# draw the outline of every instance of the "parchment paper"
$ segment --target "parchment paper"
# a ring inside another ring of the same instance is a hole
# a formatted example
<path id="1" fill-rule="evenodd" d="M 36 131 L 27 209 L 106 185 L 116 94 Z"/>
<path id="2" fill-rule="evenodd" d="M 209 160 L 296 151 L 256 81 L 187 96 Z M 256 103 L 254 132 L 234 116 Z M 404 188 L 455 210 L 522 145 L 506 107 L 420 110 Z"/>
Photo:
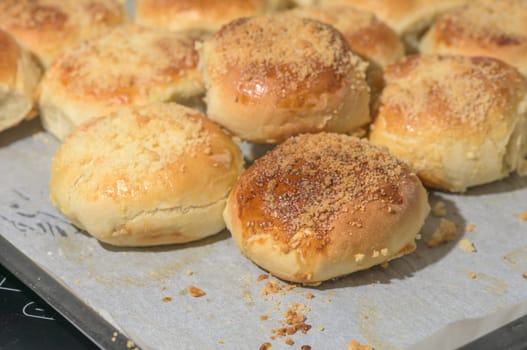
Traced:
<path id="1" fill-rule="evenodd" d="M 463 195 L 432 193 L 430 199 L 432 205 L 440 199 L 446 203 L 448 218 L 457 224 L 459 235 L 456 241 L 433 249 L 427 248 L 424 243 L 437 226 L 439 218 L 431 216 L 426 223 L 416 253 L 391 262 L 387 268 L 377 267 L 311 288 L 298 287 L 284 293 L 264 296 L 260 293 L 268 280 L 257 281 L 257 277 L 265 272 L 240 255 L 228 231 L 192 244 L 140 249 L 118 249 L 100 243 L 71 225 L 49 202 L 47 187 L 51 159 L 58 145 L 56 140 L 41 130 L 37 120 L 0 134 L 0 233 L 114 325 L 128 334 L 137 344 L 146 349 L 258 349 L 263 342 L 271 342 L 274 349 L 298 349 L 303 345 L 310 345 L 315 349 L 345 349 L 352 339 L 373 345 L 377 349 L 403 349 L 419 343 L 419 348 L 428 348 L 426 341 L 432 341 L 435 349 L 459 346 L 523 314 L 527 308 L 527 280 L 521 276 L 527 269 L 527 224 L 513 215 L 527 210 L 527 179 L 514 176 L 500 182 L 476 188 Z M 271 340 L 271 329 L 281 327 L 284 312 L 293 301 L 310 307 L 306 322 L 313 327 L 307 334 L 298 333 L 290 337 L 296 342 L 291 348 L 282 339 Z M 463 238 L 471 239 L 478 252 L 470 254 L 459 248 L 456 242 Z M 194 285 L 207 292 L 202 298 L 193 298 L 185 292 L 189 285 Z M 452 337 L 436 336 L 443 328 L 455 322 L 455 326 L 449 330 Z M 467 224 L 477 225 L 473 232 L 464 232 Z M 500 310 L 502 314 L 499 318 L 489 316 Z M 475 279 L 468 278 L 471 271 L 477 275 Z M 306 298 L 306 293 L 313 293 L 313 299 Z M 261 315 L 269 316 L 263 321 Z"/>

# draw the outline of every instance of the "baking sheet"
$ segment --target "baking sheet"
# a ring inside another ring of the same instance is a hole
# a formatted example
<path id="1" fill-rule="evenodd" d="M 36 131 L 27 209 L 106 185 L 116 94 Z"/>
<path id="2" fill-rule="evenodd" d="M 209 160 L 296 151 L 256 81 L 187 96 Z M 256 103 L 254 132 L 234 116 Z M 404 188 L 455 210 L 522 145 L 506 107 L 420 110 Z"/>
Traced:
<path id="1" fill-rule="evenodd" d="M 115 248 L 98 242 L 70 224 L 49 202 L 47 188 L 51 159 L 59 143 L 42 129 L 36 120 L 0 134 L 0 234 L 47 271 L 116 327 L 127 334 L 144 349 L 258 349 L 263 342 L 271 342 L 274 349 L 289 348 L 283 338 L 271 340 L 272 329 L 282 327 L 283 313 L 294 302 L 306 305 L 306 323 L 313 327 L 305 334 L 299 332 L 291 336 L 295 348 L 309 344 L 315 349 L 345 349 L 352 339 L 373 345 L 377 349 L 402 349 L 417 344 L 423 349 L 429 341 L 435 341 L 435 348 L 455 348 L 525 313 L 527 308 L 527 280 L 521 276 L 527 271 L 527 223 L 514 216 L 527 210 L 527 179 L 514 176 L 500 182 L 479 187 L 463 195 L 432 193 L 429 198 L 432 204 L 440 200 L 446 202 L 447 218 L 455 222 L 459 233 L 457 241 L 432 249 L 423 244 L 437 226 L 439 218 L 431 216 L 426 223 L 416 253 L 391 262 L 387 268 L 377 267 L 314 287 L 298 287 L 277 294 L 261 295 L 267 280 L 256 281 L 264 272 L 242 256 L 227 232 L 190 244 L 141 249 Z M 463 238 L 470 239 L 478 251 L 470 254 L 459 248 L 456 242 Z M 456 337 L 433 336 L 455 321 Z M 190 284 L 200 288 L 207 294 L 195 299 L 186 292 Z M 464 232 L 467 224 L 477 225 L 473 232 Z M 502 316 L 493 319 L 492 314 L 501 310 Z M 477 275 L 475 279 L 468 278 L 471 271 Z M 269 316 L 263 321 L 261 315 Z"/>

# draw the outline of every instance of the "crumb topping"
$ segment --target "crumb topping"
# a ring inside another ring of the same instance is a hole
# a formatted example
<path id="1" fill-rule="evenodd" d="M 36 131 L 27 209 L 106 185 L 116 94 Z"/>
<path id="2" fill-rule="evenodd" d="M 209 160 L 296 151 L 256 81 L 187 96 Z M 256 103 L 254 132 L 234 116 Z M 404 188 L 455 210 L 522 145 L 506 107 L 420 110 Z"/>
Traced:
<path id="1" fill-rule="evenodd" d="M 397 115 L 397 120 L 390 124 L 390 128 L 397 128 L 412 134 L 425 134 L 436 130 L 453 135 L 485 132 L 493 128 L 495 122 L 504 120 L 505 111 L 512 108 L 526 89 L 525 81 L 515 69 L 495 59 L 482 57 L 442 56 L 424 56 L 410 56 L 387 67 L 385 73 L 387 85 L 381 98 L 381 114 Z"/>
<path id="2" fill-rule="evenodd" d="M 527 210 L 519 214 L 515 215 L 519 220 L 523 221 L 527 221 Z"/>
<path id="3" fill-rule="evenodd" d="M 211 72 L 212 75 L 221 76 L 227 74 L 232 68 L 243 69 L 243 80 L 251 81 L 263 77 L 273 78 L 282 83 L 284 89 L 288 91 L 295 91 L 298 83 L 316 79 L 323 71 L 331 71 L 337 80 L 341 80 L 352 71 L 356 71 L 358 75 L 364 76 L 366 68 L 365 63 L 352 53 L 342 35 L 332 27 L 317 21 L 290 15 L 277 15 L 238 19 L 225 26 L 215 34 L 212 40 L 214 51 L 214 67 Z"/>
<path id="4" fill-rule="evenodd" d="M 198 62 L 198 54 L 194 47 L 196 39 L 188 35 L 132 25 L 126 25 L 112 30 L 96 38 L 85 41 L 71 48 L 49 67 L 44 82 L 50 84 L 58 84 L 60 90 L 73 95 L 98 101 L 103 100 L 106 106 L 115 106 L 146 103 L 150 95 L 155 94 L 158 90 L 177 83 L 191 71 L 195 70 Z"/>
<path id="5" fill-rule="evenodd" d="M 321 133 L 294 137 L 289 139 L 256 161 L 245 174 L 246 178 L 238 183 L 237 196 L 240 217 L 246 218 L 247 235 L 265 232 L 271 233 L 275 240 L 286 242 L 291 249 L 313 247 L 321 250 L 328 242 L 328 233 L 333 229 L 334 221 L 340 213 L 365 211 L 365 206 L 372 202 L 380 202 L 388 208 L 403 204 L 402 184 L 409 179 L 410 172 L 407 166 L 384 150 L 372 145 L 367 141 L 343 135 Z M 357 221 L 356 226 L 362 225 Z"/>
<path id="6" fill-rule="evenodd" d="M 457 228 L 454 222 L 441 218 L 439 225 L 432 235 L 429 240 L 426 241 L 426 245 L 430 248 L 436 247 L 440 245 L 454 240 L 457 234 Z"/>
<path id="7" fill-rule="evenodd" d="M 477 226 L 474 224 L 467 224 L 466 227 L 466 231 L 469 232 L 473 232 L 476 228 Z"/>

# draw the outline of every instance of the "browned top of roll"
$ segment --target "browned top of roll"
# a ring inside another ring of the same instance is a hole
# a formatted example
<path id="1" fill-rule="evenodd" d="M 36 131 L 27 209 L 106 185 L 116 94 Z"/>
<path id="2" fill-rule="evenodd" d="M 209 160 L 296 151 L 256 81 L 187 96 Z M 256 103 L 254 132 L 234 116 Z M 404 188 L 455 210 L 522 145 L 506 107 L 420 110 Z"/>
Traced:
<path id="1" fill-rule="evenodd" d="M 80 40 L 88 38 L 126 21 L 126 14 L 122 5 L 117 0 L 1 0 L 0 5 L 0 27 L 14 35 L 22 44 L 37 55 L 46 66 L 66 47 Z"/>
<path id="2" fill-rule="evenodd" d="M 516 69 L 500 61 L 485 57 L 414 55 L 388 66 L 385 70 L 386 87 L 381 98 L 381 113 L 386 120 L 388 130 L 402 136 L 417 133 L 435 135 L 439 137 L 480 137 L 487 134 L 504 120 L 505 116 L 514 115 L 518 103 L 525 91 L 525 81 Z"/>
<path id="3" fill-rule="evenodd" d="M 346 39 L 352 50 L 365 58 L 382 66 L 391 63 L 404 55 L 404 48 L 402 43 L 397 34 L 389 27 L 384 23 L 379 20 L 372 14 L 368 12 L 359 10 L 349 6 L 331 6 L 323 8 L 312 6 L 291 10 L 291 13 L 302 17 L 311 18 L 332 25 L 342 33 Z"/>
<path id="4" fill-rule="evenodd" d="M 194 48 L 195 38 L 187 35 L 133 25 L 128 25 L 114 29 L 96 38 L 84 42 L 67 51 L 56 60 L 46 73 L 43 83 L 46 89 L 57 95 L 85 103 L 94 103 L 98 105 L 110 106 L 140 104 L 154 100 L 156 95 L 166 93 L 165 89 L 185 79 L 186 72 L 196 70 L 198 55 Z"/>
<path id="5" fill-rule="evenodd" d="M 12 84 L 16 78 L 17 72 L 17 66 L 20 53 L 20 49 L 18 45 L 11 35 L 1 30 L 0 31 L 0 84 Z"/>
<path id="6" fill-rule="evenodd" d="M 209 76 L 213 79 L 222 80 L 227 78 L 239 85 L 234 88 L 242 93 L 243 99 L 238 103 L 247 104 L 264 96 L 274 95 L 281 98 L 280 103 L 287 105 L 303 92 L 307 94 L 314 94 L 336 90 L 346 83 L 350 73 L 356 70 L 358 75 L 363 75 L 365 67 L 360 59 L 351 52 L 349 47 L 342 35 L 332 27 L 314 20 L 287 15 L 277 15 L 238 19 L 225 26 L 215 34 L 208 49 Z M 288 94 L 294 94 L 295 98 L 287 99 Z M 263 84 L 255 84 L 259 79 Z"/>
<path id="7" fill-rule="evenodd" d="M 371 211 L 364 211 L 367 205 L 376 202 L 382 211 L 388 213 L 390 205 L 402 205 L 405 197 L 402 185 L 410 173 L 408 167 L 387 152 L 368 143 L 367 141 L 344 135 L 320 133 L 302 135 L 288 139 L 254 163 L 240 179 L 233 192 L 236 196 L 238 212 L 237 216 L 246 224 L 243 233 L 246 239 L 252 235 L 264 232 L 272 235 L 275 240 L 294 248 L 300 248 L 304 255 L 323 249 L 329 242 L 329 233 L 337 226 L 360 226 L 365 217 L 379 214 Z M 363 244 L 375 246 L 377 237 L 363 237 Z M 305 229 L 312 233 L 299 238 L 297 234 Z M 339 214 L 346 214 L 346 222 L 339 222 Z"/>

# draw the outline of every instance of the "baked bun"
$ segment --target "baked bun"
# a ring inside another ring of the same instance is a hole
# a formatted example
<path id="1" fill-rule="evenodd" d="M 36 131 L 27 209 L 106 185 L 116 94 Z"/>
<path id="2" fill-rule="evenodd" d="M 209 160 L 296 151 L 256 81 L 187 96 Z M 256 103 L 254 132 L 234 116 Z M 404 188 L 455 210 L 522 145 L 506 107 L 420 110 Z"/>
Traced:
<path id="1" fill-rule="evenodd" d="M 366 73 L 368 84 L 371 90 L 371 101 L 375 100 L 383 88 L 382 68 L 388 64 L 392 63 L 404 56 L 404 46 L 398 35 L 389 27 L 384 23 L 379 20 L 371 13 L 359 10 L 349 6 L 340 6 L 336 5 L 323 8 L 314 6 L 297 8 L 290 11 L 290 13 L 302 17 L 314 19 L 333 26 L 343 34 L 351 49 L 369 62 L 368 69 Z"/>
<path id="2" fill-rule="evenodd" d="M 411 56 L 387 67 L 385 71 L 386 86 L 380 98 L 380 109 L 370 132 L 370 140 L 374 143 L 386 146 L 395 155 L 408 162 L 424 183 L 431 187 L 454 192 L 463 192 L 469 187 L 494 181 L 505 177 L 520 166 L 523 157 L 526 153 L 527 135 L 527 82 L 516 69 L 500 61 L 487 57 L 425 56 Z"/>
<path id="3" fill-rule="evenodd" d="M 256 16 L 274 11 L 284 7 L 287 1 L 282 0 L 231 0 L 227 1 L 207 0 L 135 0 L 135 18 L 137 23 L 142 25 L 160 27 L 173 31 L 194 30 L 209 32 L 213 32 L 219 29 L 222 25 L 226 24 L 235 19 L 242 17 Z"/>
<path id="4" fill-rule="evenodd" d="M 35 116 L 34 103 L 33 94 L 41 75 L 41 71 L 37 64 L 28 52 L 19 46 L 13 37 L 0 29 L 0 131 L 4 130 L 13 126 L 24 120 Z"/>
<path id="5" fill-rule="evenodd" d="M 134 105 L 144 105 L 155 102 L 177 101 L 182 103 L 202 94 L 204 90 L 203 82 L 197 70 L 198 55 L 194 48 L 195 38 L 185 34 L 131 25 L 117 28 L 98 37 L 81 43 L 63 53 L 47 70 L 40 86 L 39 104 L 44 127 L 61 140 L 76 127 L 91 118 L 109 113 L 117 108 Z"/>
<path id="6" fill-rule="evenodd" d="M 365 80 L 366 63 L 352 52 L 342 35 L 332 27 L 317 21 L 288 14 L 238 19 L 223 27 L 203 44 L 200 50 L 200 68 L 207 87 L 206 99 L 208 116 L 245 140 L 260 143 L 278 143 L 295 134 L 320 131 L 349 132 L 369 122 L 369 90 Z"/>
<path id="7" fill-rule="evenodd" d="M 386 23 L 403 37 L 410 50 L 414 50 L 416 45 L 416 38 L 420 36 L 433 22 L 439 15 L 456 7 L 463 5 L 470 0 L 368 0 L 316 0 L 322 6 L 343 5 L 347 5 L 355 7 L 362 10 L 374 13 L 378 18 Z"/>
<path id="8" fill-rule="evenodd" d="M 174 104 L 155 103 L 147 106 L 125 108 L 89 122 L 74 131 L 62 144 L 53 158 L 49 188 L 51 202 L 79 228 L 83 229 L 101 241 L 117 246 L 146 246 L 186 242 L 200 239 L 218 232 L 225 227 L 222 216 L 228 194 L 243 168 L 243 159 L 240 150 L 228 135 L 198 111 Z"/>
<path id="9" fill-rule="evenodd" d="M 321 133 L 302 135 L 288 139 L 258 160 L 241 176 L 230 194 L 224 214 L 226 224 L 242 253 L 255 263 L 278 277 L 293 282 L 314 283 L 355 272 L 409 253 L 415 249 L 415 240 L 429 212 L 427 194 L 420 181 L 407 166 L 383 149 L 371 145 L 368 141 L 345 135 Z"/>
<path id="10" fill-rule="evenodd" d="M 420 49 L 423 53 L 430 53 L 475 56 L 487 56 L 499 59 L 519 69 L 523 75 L 527 77 L 527 2 L 519 0 L 503 0 L 487 1 L 480 0 L 471 2 L 465 6 L 442 16 L 429 31 L 421 42 Z"/>
<path id="11" fill-rule="evenodd" d="M 24 46 L 34 53 L 45 67 L 49 65 L 65 48 L 78 41 L 90 38 L 127 21 L 126 13 L 122 4 L 115 0 L 1 0 L 0 5 L 0 28 L 10 33 Z"/>

